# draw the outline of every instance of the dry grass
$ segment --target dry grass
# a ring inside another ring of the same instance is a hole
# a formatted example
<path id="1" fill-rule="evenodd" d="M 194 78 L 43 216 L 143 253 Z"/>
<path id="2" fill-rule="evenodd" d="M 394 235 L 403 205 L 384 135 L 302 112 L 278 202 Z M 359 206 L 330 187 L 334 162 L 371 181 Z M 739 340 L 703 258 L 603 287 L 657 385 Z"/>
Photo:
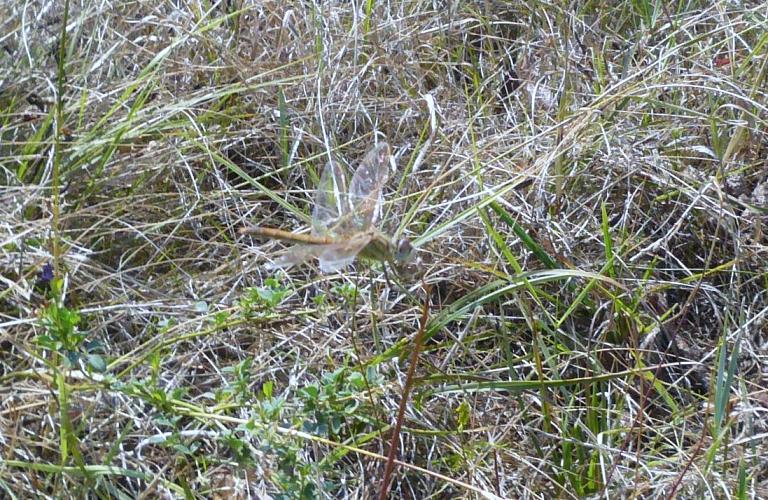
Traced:
<path id="1" fill-rule="evenodd" d="M 428 299 L 431 321 L 399 441 L 391 498 L 546 497 L 749 498 L 768 496 L 767 236 L 768 196 L 766 83 L 768 10 L 763 2 L 580 2 L 566 9 L 561 2 L 208 2 L 81 2 L 70 4 L 63 50 L 64 2 L 7 2 L 0 26 L 0 362 L 0 488 L 7 497 L 371 498 L 378 493 L 422 304 Z M 294 230 L 307 225 L 312 189 L 329 152 L 353 167 L 377 139 L 391 144 L 399 170 L 386 189 L 386 231 L 416 242 L 432 292 L 366 264 L 326 277 L 310 266 L 277 273 L 263 268 L 282 244 L 240 237 L 238 229 L 252 223 Z M 53 265 L 54 280 L 40 279 L 45 264 Z"/>

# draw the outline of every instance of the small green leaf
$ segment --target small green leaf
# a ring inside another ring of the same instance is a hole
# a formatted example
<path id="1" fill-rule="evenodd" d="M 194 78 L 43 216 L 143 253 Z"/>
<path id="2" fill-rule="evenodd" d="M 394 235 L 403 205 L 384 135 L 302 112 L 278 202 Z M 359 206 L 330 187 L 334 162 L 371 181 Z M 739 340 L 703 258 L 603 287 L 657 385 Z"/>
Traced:
<path id="1" fill-rule="evenodd" d="M 274 385 L 274 381 L 267 381 L 262 384 L 262 394 L 267 398 L 271 398 L 273 394 Z"/>
<path id="2" fill-rule="evenodd" d="M 106 363 L 102 356 L 95 354 L 88 354 L 87 357 L 89 366 L 95 371 L 99 373 L 102 373 L 106 371 L 107 367 Z"/>
<path id="3" fill-rule="evenodd" d="M 457 418 L 458 430 L 463 431 L 470 422 L 471 409 L 469 403 L 464 399 L 456 410 Z"/>
<path id="4" fill-rule="evenodd" d="M 308 385 L 300 389 L 300 393 L 307 398 L 311 400 L 313 399 L 317 399 L 320 393 L 320 388 L 316 385 Z"/>

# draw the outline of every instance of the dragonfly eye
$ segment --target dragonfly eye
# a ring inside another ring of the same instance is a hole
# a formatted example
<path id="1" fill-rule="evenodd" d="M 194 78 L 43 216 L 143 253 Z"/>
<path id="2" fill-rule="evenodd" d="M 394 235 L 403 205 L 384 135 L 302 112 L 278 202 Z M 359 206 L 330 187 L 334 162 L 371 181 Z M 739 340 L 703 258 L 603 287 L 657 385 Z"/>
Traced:
<path id="1" fill-rule="evenodd" d="M 398 242 L 396 250 L 395 259 L 397 262 L 404 263 L 410 262 L 413 258 L 414 254 L 414 249 L 412 245 L 408 239 L 403 238 Z"/>

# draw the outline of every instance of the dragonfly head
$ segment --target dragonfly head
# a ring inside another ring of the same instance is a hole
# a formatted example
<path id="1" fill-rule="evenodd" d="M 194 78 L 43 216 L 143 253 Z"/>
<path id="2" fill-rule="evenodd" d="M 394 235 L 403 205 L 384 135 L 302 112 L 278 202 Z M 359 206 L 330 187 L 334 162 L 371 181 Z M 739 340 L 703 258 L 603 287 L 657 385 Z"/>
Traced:
<path id="1" fill-rule="evenodd" d="M 417 253 L 411 242 L 404 238 L 398 241 L 394 252 L 392 266 L 396 273 L 400 276 L 411 280 L 420 278 L 424 275 L 425 270 L 421 264 L 421 259 L 417 258 Z"/>
<path id="2" fill-rule="evenodd" d="M 409 263 L 413 260 L 415 255 L 415 251 L 413 246 L 407 238 L 403 238 L 398 241 L 397 246 L 395 252 L 395 261 L 401 264 L 405 264 Z"/>

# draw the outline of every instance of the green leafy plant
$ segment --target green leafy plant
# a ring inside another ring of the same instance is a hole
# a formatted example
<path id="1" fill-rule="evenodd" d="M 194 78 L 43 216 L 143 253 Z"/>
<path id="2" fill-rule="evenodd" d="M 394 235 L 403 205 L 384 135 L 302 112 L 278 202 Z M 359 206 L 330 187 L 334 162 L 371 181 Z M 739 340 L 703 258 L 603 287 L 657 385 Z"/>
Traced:
<path id="1" fill-rule="evenodd" d="M 333 294 L 337 296 L 342 298 L 346 302 L 350 303 L 355 302 L 358 291 L 357 287 L 351 283 L 344 283 L 339 285 L 335 285 L 332 289 Z"/>
<path id="2" fill-rule="evenodd" d="M 359 374 L 352 377 L 346 368 L 340 368 L 332 372 L 324 374 L 320 383 L 310 384 L 301 388 L 298 395 L 303 404 L 303 411 L 306 417 L 303 427 L 305 431 L 335 439 L 341 439 L 345 436 L 360 430 L 361 421 L 357 418 L 360 404 L 358 400 L 359 395 L 365 388 L 365 381 Z"/>
<path id="3" fill-rule="evenodd" d="M 261 315 L 271 313 L 283 300 L 288 295 L 289 290 L 281 285 L 277 279 L 273 278 L 269 278 L 264 281 L 264 286 L 248 288 L 239 302 L 239 306 L 246 316 Z"/>
<path id="4" fill-rule="evenodd" d="M 104 350 L 103 344 L 96 340 L 87 341 L 87 334 L 79 329 L 82 319 L 78 311 L 63 305 L 58 298 L 62 296 L 62 279 L 51 279 L 50 283 L 49 300 L 46 306 L 41 310 L 40 323 L 45 332 L 36 338 L 38 345 L 60 355 L 66 368 L 80 367 L 81 361 L 85 361 L 85 366 L 96 372 L 104 372 L 106 368 L 106 363 L 103 356 Z"/>

